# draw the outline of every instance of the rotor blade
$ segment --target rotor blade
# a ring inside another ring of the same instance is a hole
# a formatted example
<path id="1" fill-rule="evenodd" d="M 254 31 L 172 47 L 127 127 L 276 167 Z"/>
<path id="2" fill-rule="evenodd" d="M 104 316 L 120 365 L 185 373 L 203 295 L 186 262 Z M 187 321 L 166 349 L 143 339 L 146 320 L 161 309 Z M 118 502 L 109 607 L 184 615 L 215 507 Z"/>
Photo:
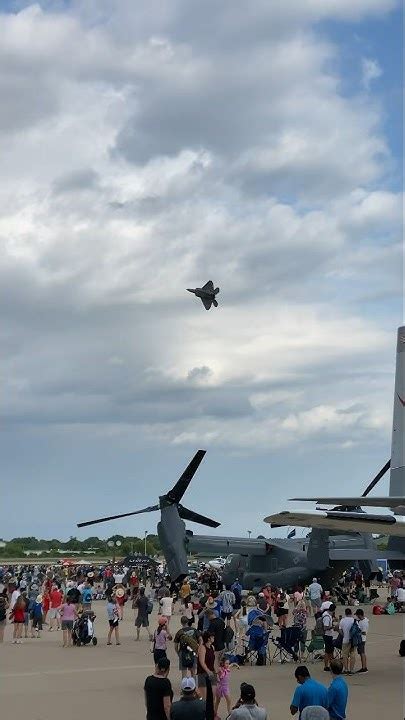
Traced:
<path id="1" fill-rule="evenodd" d="M 167 493 L 167 497 L 171 502 L 176 503 L 180 501 L 188 487 L 193 477 L 206 453 L 206 450 L 198 450 L 193 458 L 173 488 Z"/>
<path id="2" fill-rule="evenodd" d="M 187 520 L 201 524 L 206 526 L 216 528 L 221 524 L 216 521 L 188 509 L 181 505 L 178 505 L 179 514 L 182 519 Z"/>
<path id="3" fill-rule="evenodd" d="M 364 497 L 366 497 L 379 481 L 385 474 L 389 469 L 391 465 L 391 460 L 389 460 L 370 483 L 362 495 Z"/>
<path id="4" fill-rule="evenodd" d="M 159 505 L 155 505 L 136 511 L 122 514 L 106 517 L 101 518 L 90 521 L 79 523 L 78 522 L 77 527 L 84 527 L 108 521 L 143 513 L 159 510 Z"/>

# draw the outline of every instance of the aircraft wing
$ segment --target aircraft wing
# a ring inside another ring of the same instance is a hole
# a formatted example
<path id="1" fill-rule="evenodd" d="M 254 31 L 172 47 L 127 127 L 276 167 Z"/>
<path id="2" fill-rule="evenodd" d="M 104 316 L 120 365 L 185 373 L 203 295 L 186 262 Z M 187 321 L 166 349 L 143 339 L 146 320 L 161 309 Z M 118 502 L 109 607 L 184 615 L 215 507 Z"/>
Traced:
<path id="1" fill-rule="evenodd" d="M 206 310 L 208 310 L 210 309 L 212 304 L 212 300 L 208 298 L 201 298 L 203 304 Z"/>
<path id="2" fill-rule="evenodd" d="M 339 511 L 285 511 L 280 513 L 268 516 L 263 520 L 273 527 L 282 526 L 293 526 L 313 528 L 322 528 L 335 530 L 343 532 L 366 532 L 394 536 L 405 537 L 405 522 L 400 520 L 393 516 L 389 515 L 374 515 L 363 513 L 355 513 Z"/>
<path id="3" fill-rule="evenodd" d="M 393 507 L 405 506 L 405 497 L 398 496 L 370 497 L 369 496 L 365 497 L 361 496 L 357 497 L 318 497 L 307 498 L 291 498 L 290 500 L 297 502 L 313 502 L 331 505 L 339 505 L 356 507 L 357 506 L 380 507 L 395 508 Z"/>
<path id="4" fill-rule="evenodd" d="M 206 292 L 212 292 L 213 294 L 214 289 L 214 285 L 212 280 L 210 280 L 200 289 Z"/>

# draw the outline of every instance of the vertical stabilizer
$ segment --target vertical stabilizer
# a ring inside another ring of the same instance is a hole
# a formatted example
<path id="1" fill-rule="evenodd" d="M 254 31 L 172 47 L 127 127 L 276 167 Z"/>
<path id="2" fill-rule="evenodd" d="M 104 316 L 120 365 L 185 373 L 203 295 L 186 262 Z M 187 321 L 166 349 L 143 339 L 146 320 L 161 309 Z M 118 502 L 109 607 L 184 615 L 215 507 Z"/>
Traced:
<path id="1" fill-rule="evenodd" d="M 389 496 L 405 496 L 405 326 L 398 328 L 395 382 L 393 419 L 391 461 L 390 479 Z M 404 538 L 394 537 L 389 537 L 388 549 L 400 551 L 405 554 L 405 542 Z"/>
<path id="2" fill-rule="evenodd" d="M 391 461 L 390 482 L 389 495 L 398 496 L 405 496 L 405 326 L 401 326 L 398 330 L 395 383 L 392 438 Z"/>

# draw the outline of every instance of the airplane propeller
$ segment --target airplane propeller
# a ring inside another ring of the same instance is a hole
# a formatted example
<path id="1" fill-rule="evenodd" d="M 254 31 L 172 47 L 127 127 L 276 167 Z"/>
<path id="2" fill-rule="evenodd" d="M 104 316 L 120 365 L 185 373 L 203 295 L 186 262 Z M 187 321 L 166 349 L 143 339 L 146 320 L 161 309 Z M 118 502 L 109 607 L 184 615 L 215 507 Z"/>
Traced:
<path id="1" fill-rule="evenodd" d="M 205 455 L 206 450 L 198 450 L 194 457 L 173 487 L 169 492 L 159 498 L 159 504 L 149 506 L 139 510 L 96 519 L 76 524 L 79 527 L 85 527 L 100 523 L 144 513 L 157 511 L 165 507 L 172 505 L 176 505 L 179 514 L 182 519 L 198 523 L 206 526 L 216 528 L 221 524 L 179 504 L 200 464 Z"/>

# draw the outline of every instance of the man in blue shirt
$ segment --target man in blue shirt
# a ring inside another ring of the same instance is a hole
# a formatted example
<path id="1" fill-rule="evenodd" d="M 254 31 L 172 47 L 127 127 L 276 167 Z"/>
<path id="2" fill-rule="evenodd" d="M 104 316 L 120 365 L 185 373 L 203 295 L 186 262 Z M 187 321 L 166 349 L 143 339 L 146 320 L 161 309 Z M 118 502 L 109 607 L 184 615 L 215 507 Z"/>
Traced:
<path id="1" fill-rule="evenodd" d="M 307 666 L 298 666 L 295 671 L 295 677 L 299 685 L 296 689 L 293 696 L 290 707 L 291 715 L 295 715 L 297 712 L 301 713 L 304 708 L 308 706 L 319 706 L 328 709 L 328 693 L 326 688 L 319 682 L 311 678 Z"/>
<path id="2" fill-rule="evenodd" d="M 343 665 L 340 660 L 331 660 L 330 667 L 333 678 L 328 690 L 328 707 L 330 716 L 330 720 L 345 720 L 346 716 L 346 710 L 348 695 L 348 687 L 346 682 L 342 676 Z"/>

